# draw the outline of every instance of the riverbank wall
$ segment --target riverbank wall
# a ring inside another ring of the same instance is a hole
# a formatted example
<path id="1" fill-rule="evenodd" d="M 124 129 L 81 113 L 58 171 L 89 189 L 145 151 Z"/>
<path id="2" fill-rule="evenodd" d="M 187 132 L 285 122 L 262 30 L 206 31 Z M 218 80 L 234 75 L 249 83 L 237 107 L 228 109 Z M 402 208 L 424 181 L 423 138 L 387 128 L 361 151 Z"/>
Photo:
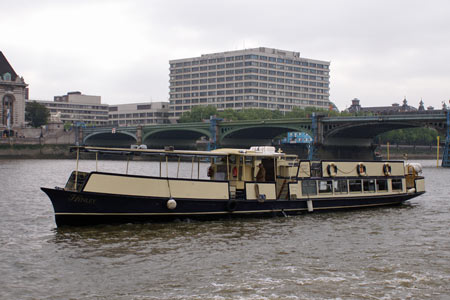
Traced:
<path id="1" fill-rule="evenodd" d="M 391 160 L 400 159 L 398 160 L 411 159 L 437 159 L 437 146 L 433 145 L 428 146 L 422 145 L 398 145 L 394 144 L 389 146 L 389 159 Z M 377 149 L 383 160 L 388 160 L 388 149 L 387 145 L 380 145 Z M 440 145 L 439 150 L 439 158 L 442 159 L 442 155 L 444 151 L 444 147 Z"/>
<path id="2" fill-rule="evenodd" d="M 43 144 L 45 145 L 37 144 L 0 144 L 0 158 L 3 159 L 66 159 L 75 158 L 75 153 L 70 153 L 69 148 L 73 145 L 55 144 Z"/>
<path id="3" fill-rule="evenodd" d="M 38 144 L 0 143 L 0 159 L 12 158 L 21 159 L 68 159 L 75 158 L 76 156 L 75 152 L 70 152 L 70 148 L 74 144 Z M 389 159 L 393 160 L 414 159 L 437 159 L 437 146 L 391 145 L 389 148 Z M 307 159 L 307 151 L 306 147 L 291 147 L 288 149 L 283 149 L 286 153 L 297 154 L 302 159 Z M 386 145 L 382 145 L 376 149 L 383 160 L 387 160 L 388 156 L 387 153 L 388 151 Z M 444 148 L 440 146 L 439 154 L 441 160 Z"/>

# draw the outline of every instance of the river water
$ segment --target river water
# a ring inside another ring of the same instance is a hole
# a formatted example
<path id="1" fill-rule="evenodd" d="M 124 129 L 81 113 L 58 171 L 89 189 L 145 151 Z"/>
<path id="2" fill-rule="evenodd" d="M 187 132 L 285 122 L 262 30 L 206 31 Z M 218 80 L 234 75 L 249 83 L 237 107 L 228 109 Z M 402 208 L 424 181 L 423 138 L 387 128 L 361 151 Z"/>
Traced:
<path id="1" fill-rule="evenodd" d="M 316 213 L 284 218 L 247 219 L 200 222 L 179 222 L 159 224 L 129 224 L 56 229 L 51 203 L 39 187 L 62 186 L 75 166 L 74 160 L 0 160 L 0 299 L 450 299 L 450 206 L 449 187 L 450 169 L 437 168 L 434 161 L 423 161 L 427 193 L 400 207 L 383 208 L 344 212 Z M 153 174 L 159 173 L 154 162 L 130 162 L 130 172 Z M 107 165 L 113 171 L 124 171 L 126 162 L 121 161 L 100 162 L 99 169 L 104 171 Z M 80 169 L 95 168 L 95 162 L 89 161 L 81 163 Z M 172 164 L 169 172 L 177 172 Z M 202 176 L 206 168 L 201 166 Z"/>

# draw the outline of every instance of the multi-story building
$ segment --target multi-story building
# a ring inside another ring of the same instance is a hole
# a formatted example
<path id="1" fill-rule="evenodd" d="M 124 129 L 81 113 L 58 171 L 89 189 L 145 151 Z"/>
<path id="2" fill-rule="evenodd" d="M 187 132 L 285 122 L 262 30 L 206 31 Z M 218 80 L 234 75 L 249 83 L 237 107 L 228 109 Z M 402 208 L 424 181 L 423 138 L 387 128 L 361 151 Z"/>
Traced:
<path id="1" fill-rule="evenodd" d="M 328 108 L 330 104 L 329 95 L 329 70 L 330 62 L 310 59 L 299 57 L 301 53 L 262 47 L 257 48 L 201 55 L 200 57 L 172 60 L 170 62 L 170 101 L 171 117 L 178 118 L 185 112 L 198 105 L 214 105 L 218 110 L 231 109 L 238 110 L 250 108 L 262 108 L 286 112 L 291 110 L 295 107 L 311 107 Z"/>
<path id="2" fill-rule="evenodd" d="M 63 122 L 74 123 L 80 122 L 85 124 L 89 124 L 99 126 L 103 126 L 108 124 L 108 104 L 102 104 L 100 96 L 85 95 L 80 92 L 70 92 L 66 95 L 54 97 L 54 101 L 36 100 L 30 100 L 30 101 L 35 101 L 46 106 L 49 110 L 51 115 L 55 117 L 55 116 Z"/>
<path id="3" fill-rule="evenodd" d="M 1 51 L 0 52 L 0 130 L 2 131 L 7 129 L 10 130 L 15 131 L 25 126 L 25 101 L 28 96 L 28 92 L 27 85 L 22 77 L 19 77 L 9 63 Z"/>
<path id="4" fill-rule="evenodd" d="M 356 113 L 360 112 L 364 113 L 383 114 L 389 114 L 409 112 L 415 112 L 419 110 L 414 107 L 408 105 L 405 97 L 401 106 L 397 103 L 394 103 L 390 106 L 363 107 L 360 105 L 360 101 L 357 97 L 352 100 L 352 105 L 346 110 L 351 113 Z M 423 106 L 423 100 L 420 101 L 419 111 L 423 111 L 425 110 Z M 433 110 L 433 108 L 430 109 Z"/>
<path id="5" fill-rule="evenodd" d="M 168 114 L 169 116 L 169 106 L 168 102 L 145 102 L 143 103 L 137 103 L 114 105 L 109 105 L 109 125 L 114 126 L 134 126 L 139 125 L 160 124 L 164 124 L 169 123 Z"/>

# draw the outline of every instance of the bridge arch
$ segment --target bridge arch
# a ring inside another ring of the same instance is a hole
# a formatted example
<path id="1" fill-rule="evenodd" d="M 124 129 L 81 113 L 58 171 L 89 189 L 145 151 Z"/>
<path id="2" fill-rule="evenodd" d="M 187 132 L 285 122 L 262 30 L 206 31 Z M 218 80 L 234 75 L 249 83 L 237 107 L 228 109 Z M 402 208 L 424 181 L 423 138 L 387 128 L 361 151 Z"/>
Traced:
<path id="1" fill-rule="evenodd" d="M 431 122 L 427 123 L 421 122 L 414 122 L 408 121 L 400 122 L 398 121 L 394 122 L 371 121 L 363 124 L 359 124 L 349 123 L 334 127 L 324 131 L 324 140 L 340 138 L 365 139 L 374 139 L 377 135 L 394 130 L 412 128 L 431 128 L 436 130 L 439 132 L 444 132 L 445 128 L 444 124 L 441 122 Z"/>
<path id="2" fill-rule="evenodd" d="M 258 124 L 256 125 L 251 125 L 231 127 L 223 126 L 221 129 L 220 139 L 219 141 L 222 146 L 232 146 L 236 144 L 242 145 L 245 140 L 245 146 L 260 145 L 270 145 L 273 139 L 281 134 L 293 131 L 294 132 L 305 132 L 312 136 L 311 126 L 301 126 L 293 124 Z"/>
<path id="3" fill-rule="evenodd" d="M 83 138 L 83 144 L 90 146 L 100 146 L 121 147 L 128 147 L 133 144 L 137 144 L 137 138 L 135 134 L 125 131 L 118 131 L 115 133 L 109 132 L 95 132 L 90 134 Z"/>
<path id="4" fill-rule="evenodd" d="M 162 128 L 154 130 L 151 130 L 144 134 L 142 139 L 144 144 L 150 147 L 155 148 L 161 148 L 169 145 L 177 147 L 188 148 L 196 149 L 196 141 L 200 139 L 204 136 L 210 139 L 210 134 L 209 130 L 204 129 L 200 128 L 186 128 L 178 127 L 176 128 Z"/>

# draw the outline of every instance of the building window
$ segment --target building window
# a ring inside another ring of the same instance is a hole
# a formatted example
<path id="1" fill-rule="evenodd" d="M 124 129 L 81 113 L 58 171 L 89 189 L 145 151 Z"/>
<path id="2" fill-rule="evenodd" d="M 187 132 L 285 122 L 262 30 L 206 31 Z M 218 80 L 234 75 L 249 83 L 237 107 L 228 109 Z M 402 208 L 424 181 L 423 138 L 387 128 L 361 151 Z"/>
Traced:
<path id="1" fill-rule="evenodd" d="M 7 81 L 11 81 L 11 74 L 7 72 L 3 74 L 3 80 Z"/>
<path id="2" fill-rule="evenodd" d="M 151 105 L 149 104 L 147 105 L 137 105 L 137 110 L 146 110 L 151 109 Z"/>
<path id="3" fill-rule="evenodd" d="M 4 125 L 8 125 L 8 119 L 11 126 L 14 124 L 14 117 L 13 119 L 14 113 L 14 101 L 12 97 L 8 95 L 5 95 L 2 102 L 2 109 L 3 113 L 2 124 Z M 8 117 L 8 110 L 9 112 L 9 120 Z"/>

